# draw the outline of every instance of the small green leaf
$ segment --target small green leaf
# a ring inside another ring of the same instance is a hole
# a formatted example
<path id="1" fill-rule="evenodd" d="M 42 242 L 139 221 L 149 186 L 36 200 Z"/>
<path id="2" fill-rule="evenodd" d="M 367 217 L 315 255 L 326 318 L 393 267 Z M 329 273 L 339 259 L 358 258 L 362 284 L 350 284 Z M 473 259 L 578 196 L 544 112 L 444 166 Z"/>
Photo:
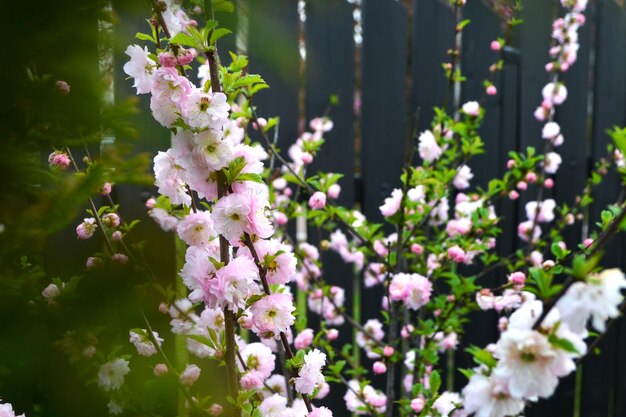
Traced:
<path id="1" fill-rule="evenodd" d="M 210 38 L 209 43 L 212 45 L 218 40 L 224 36 L 229 34 L 233 32 L 225 28 L 218 28 L 213 31 Z"/>
<path id="2" fill-rule="evenodd" d="M 432 393 L 437 393 L 441 385 L 441 377 L 438 371 L 434 370 L 433 370 L 429 378 L 430 389 Z"/>

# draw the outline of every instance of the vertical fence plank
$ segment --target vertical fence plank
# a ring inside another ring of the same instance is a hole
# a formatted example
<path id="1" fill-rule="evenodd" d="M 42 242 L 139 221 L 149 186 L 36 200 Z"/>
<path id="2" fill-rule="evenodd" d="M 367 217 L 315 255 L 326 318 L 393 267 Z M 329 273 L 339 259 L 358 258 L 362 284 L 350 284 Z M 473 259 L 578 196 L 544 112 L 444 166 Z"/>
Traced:
<path id="1" fill-rule="evenodd" d="M 597 28 L 592 139 L 591 144 L 591 155 L 594 161 L 606 155 L 606 145 L 611 141 L 605 131 L 615 125 L 623 126 L 626 122 L 626 16 L 613 0 L 599 0 L 597 4 L 596 24 Z M 623 321 L 612 328 L 600 347 L 602 355 L 589 357 L 585 362 L 583 368 L 583 392 L 581 408 L 581 416 L 621 416 L 624 412 L 624 393 L 625 382 L 623 350 L 626 344 L 619 343 L 626 331 Z M 602 209 L 616 200 L 619 192 L 619 179 L 614 175 L 609 175 L 594 195 L 595 201 L 591 209 L 590 229 L 599 217 Z M 623 241 L 619 236 L 607 246 L 602 264 L 608 267 L 625 266 Z"/>
<path id="2" fill-rule="evenodd" d="M 363 207 L 365 215 L 372 221 L 380 221 L 382 217 L 378 209 L 384 200 L 398 184 L 403 162 L 403 154 L 406 132 L 405 125 L 406 121 L 405 110 L 406 38 L 407 32 L 406 11 L 403 5 L 392 0 L 365 0 L 363 6 L 364 37 L 363 50 L 362 134 L 363 198 Z"/>
<path id="3" fill-rule="evenodd" d="M 452 8 L 445 2 L 438 0 L 414 0 L 413 46 L 412 50 L 413 58 L 413 104 L 412 113 L 420 108 L 420 118 L 418 127 L 420 131 L 429 128 L 434 115 L 433 107 L 442 106 L 444 94 L 447 85 L 445 74 L 441 64 L 450 60 L 447 51 L 454 47 L 454 18 Z"/>
<path id="4" fill-rule="evenodd" d="M 325 143 L 309 169 L 311 175 L 321 172 L 341 173 L 345 176 L 338 182 L 342 188 L 339 203 L 347 207 L 353 207 L 355 194 L 354 183 L 354 122 L 353 113 L 354 79 L 354 49 L 352 7 L 346 1 L 324 0 L 307 1 L 305 31 L 306 53 L 305 86 L 305 106 L 307 124 L 312 118 L 321 116 L 328 110 L 334 125 L 333 130 L 324 135 Z M 351 310 L 353 269 L 351 264 L 345 264 L 335 252 L 325 251 L 321 254 L 324 267 L 324 277 L 328 283 L 342 287 L 346 292 L 346 308 L 355 316 Z M 340 415 L 340 409 L 345 411 L 344 392 L 337 386 L 322 403 Z M 342 331 L 340 337 L 339 343 L 352 343 L 352 331 Z M 329 108 L 330 94 L 336 94 L 339 98 L 339 105 Z M 310 234 L 312 242 L 318 243 L 317 232 L 311 228 Z"/>
<path id="5" fill-rule="evenodd" d="M 259 92 L 254 99 L 254 104 L 259 108 L 258 117 L 269 117 L 280 116 L 278 146 L 285 151 L 296 140 L 298 132 L 298 80 L 299 66 L 298 43 L 298 25 L 297 0 L 264 0 L 264 1 L 249 1 L 249 27 L 248 46 L 250 65 L 250 72 L 260 74 L 269 85 L 269 89 Z"/>

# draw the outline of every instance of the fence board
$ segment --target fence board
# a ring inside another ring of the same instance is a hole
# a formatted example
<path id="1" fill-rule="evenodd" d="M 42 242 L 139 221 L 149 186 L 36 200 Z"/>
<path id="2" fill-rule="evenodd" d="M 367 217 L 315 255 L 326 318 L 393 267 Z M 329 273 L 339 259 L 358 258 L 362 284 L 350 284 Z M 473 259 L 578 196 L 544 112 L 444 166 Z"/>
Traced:
<path id="1" fill-rule="evenodd" d="M 454 20 L 453 11 L 449 5 L 439 0 L 420 0 L 414 2 L 414 16 L 412 52 L 413 56 L 413 111 L 420 107 L 419 130 L 428 129 L 434 116 L 433 106 L 442 106 L 446 84 L 445 74 L 441 66 L 442 62 L 449 62 L 447 51 L 454 47 Z"/>
<path id="2" fill-rule="evenodd" d="M 320 171 L 341 173 L 345 176 L 338 182 L 342 188 L 339 203 L 351 208 L 355 203 L 354 174 L 355 167 L 353 102 L 354 90 L 354 49 L 352 7 L 346 2 L 338 2 L 334 0 L 318 0 L 313 2 L 307 2 L 305 33 L 306 50 L 305 95 L 306 123 L 315 117 L 320 117 L 329 109 L 329 114 L 334 124 L 334 129 L 324 135 L 325 143 L 309 169 L 309 174 L 315 174 Z M 324 267 L 324 278 L 331 284 L 343 287 L 346 291 L 346 307 L 353 317 L 356 317 L 351 308 L 353 293 L 351 284 L 353 273 L 352 265 L 344 263 L 335 252 L 326 251 L 321 254 Z M 345 410 L 344 393 L 342 387 L 336 387 L 322 403 L 339 414 L 339 410 Z M 352 331 L 342 331 L 338 343 L 352 343 Z M 331 93 L 339 96 L 339 105 L 329 108 L 329 100 Z M 318 243 L 317 232 L 310 227 L 310 241 Z"/>
<path id="3" fill-rule="evenodd" d="M 285 151 L 297 138 L 298 130 L 298 99 L 297 95 L 299 58 L 298 51 L 298 25 L 297 0 L 264 0 L 264 1 L 249 1 L 249 29 L 248 46 L 250 66 L 250 72 L 260 74 L 271 88 L 259 92 L 254 99 L 254 103 L 259 109 L 258 117 L 269 117 L 280 116 L 278 146 Z"/>
<path id="4" fill-rule="evenodd" d="M 378 208 L 395 187 L 399 185 L 406 131 L 405 100 L 406 54 L 407 25 L 406 11 L 403 5 L 391 0 L 365 0 L 363 6 L 364 39 L 363 44 L 363 84 L 362 103 L 362 166 L 371 168 L 363 170 L 363 205 L 364 213 L 371 221 L 380 221 L 382 217 Z"/>
<path id="5" fill-rule="evenodd" d="M 597 2 L 597 14 L 596 21 L 597 29 L 594 96 L 594 105 L 591 155 L 593 160 L 606 155 L 606 146 L 611 140 L 604 132 L 615 124 L 623 126 L 626 121 L 626 41 L 626 20 L 623 12 L 612 0 L 602 0 Z M 625 382 L 623 352 L 626 345 L 620 342 L 626 332 L 622 322 L 606 336 L 601 346 L 602 355 L 589 357 L 583 366 L 583 391 L 581 415 L 622 416 L 624 409 L 623 398 Z M 616 200 L 619 188 L 619 179 L 612 175 L 607 177 L 595 194 L 595 202 L 592 208 L 590 226 L 598 219 L 602 208 Z M 620 239 L 615 239 L 606 249 L 603 264 L 609 267 L 624 266 L 624 247 Z M 615 391 L 616 387 L 621 389 L 620 394 Z M 618 409 L 622 414 L 612 413 Z M 618 338 L 618 328 L 621 333 Z"/>

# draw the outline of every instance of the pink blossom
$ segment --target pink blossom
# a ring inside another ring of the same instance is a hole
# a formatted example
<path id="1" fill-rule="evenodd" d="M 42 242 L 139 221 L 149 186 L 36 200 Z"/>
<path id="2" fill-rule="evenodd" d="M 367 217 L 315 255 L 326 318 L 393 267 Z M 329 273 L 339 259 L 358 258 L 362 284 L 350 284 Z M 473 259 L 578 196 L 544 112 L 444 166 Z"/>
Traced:
<path id="1" fill-rule="evenodd" d="M 383 216 L 389 217 L 394 215 L 400 209 L 401 203 L 403 197 L 403 193 L 401 189 L 394 189 L 392 192 L 390 197 L 386 198 L 384 204 L 379 207 L 379 209 Z"/>
<path id="2" fill-rule="evenodd" d="M 216 417 L 222 414 L 223 412 L 223 406 L 217 403 L 213 403 L 209 408 L 209 413 L 211 417 Z"/>
<path id="3" fill-rule="evenodd" d="M 411 274 L 399 273 L 394 275 L 389 287 L 389 293 L 391 300 L 404 302 L 409 309 L 416 310 L 420 308 L 427 303 L 430 299 L 432 288 L 431 282 L 425 277 L 415 273 Z"/>
<path id="4" fill-rule="evenodd" d="M 125 52 L 131 59 L 124 65 L 123 69 L 125 73 L 134 79 L 133 87 L 137 88 L 137 94 L 143 94 L 151 92 L 152 85 L 151 76 L 157 64 L 149 57 L 149 52 L 146 46 L 142 49 L 139 45 L 129 45 Z"/>
<path id="5" fill-rule="evenodd" d="M 534 220 L 536 215 L 537 217 L 536 221 L 548 223 L 554 220 L 554 209 L 556 208 L 556 204 L 555 200 L 551 199 L 547 199 L 539 203 L 535 201 L 527 203 L 525 207 L 526 215 L 529 220 Z"/>
<path id="6" fill-rule="evenodd" d="M 516 186 L 520 191 L 524 191 L 526 190 L 528 186 L 526 182 L 523 181 L 519 181 Z"/>
<path id="7" fill-rule="evenodd" d="M 383 362 L 379 361 L 377 361 L 373 364 L 373 368 L 372 369 L 375 374 L 383 374 L 387 371 L 387 367 L 386 366 Z"/>
<path id="8" fill-rule="evenodd" d="M 216 232 L 222 235 L 233 245 L 240 246 L 240 240 L 244 232 L 248 230 L 249 226 L 248 217 L 251 211 L 250 198 L 245 195 L 239 194 L 229 194 L 218 201 L 214 207 L 211 216 Z"/>
<path id="9" fill-rule="evenodd" d="M 159 193 L 167 196 L 173 205 L 183 204 L 187 206 L 191 205 L 191 197 L 188 195 L 186 185 L 186 171 L 178 162 L 175 158 L 173 152 L 170 148 L 167 152 L 158 152 L 154 159 L 155 184 L 158 188 Z"/>
<path id="10" fill-rule="evenodd" d="M 531 240 L 531 238 L 534 243 L 540 237 L 541 233 L 541 229 L 539 225 L 535 225 L 534 231 L 533 229 L 532 231 L 534 222 L 531 220 L 523 222 L 518 225 L 518 237 L 522 240 L 527 242 Z M 532 233 L 532 238 L 531 236 Z"/>
<path id="11" fill-rule="evenodd" d="M 458 168 L 457 173 L 453 181 L 454 187 L 460 190 L 468 188 L 471 184 L 469 182 L 474 176 L 469 166 L 463 164 Z"/>
<path id="12" fill-rule="evenodd" d="M 338 184 L 332 184 L 328 189 L 327 193 L 329 198 L 335 199 L 339 198 L 339 197 L 341 190 L 341 186 Z"/>
<path id="13" fill-rule="evenodd" d="M 546 154 L 544 161 L 544 166 L 546 173 L 551 174 L 555 174 L 559 167 L 562 162 L 562 159 L 560 155 L 554 152 L 550 152 Z"/>
<path id="14" fill-rule="evenodd" d="M 311 412 L 306 416 L 308 417 L 333 417 L 332 411 L 329 408 L 321 406 L 323 407 L 316 408 Z"/>
<path id="15" fill-rule="evenodd" d="M 110 194 L 112 190 L 112 184 L 108 182 L 105 182 L 102 187 L 100 191 L 100 194 L 104 196 L 106 196 Z M 147 202 L 146 203 L 147 205 Z"/>
<path id="16" fill-rule="evenodd" d="M 443 152 L 442 148 L 438 144 L 436 138 L 430 130 L 426 130 L 420 134 L 418 141 L 419 141 L 418 148 L 419 154 L 422 159 L 427 162 L 430 163 L 436 160 L 441 156 Z"/>
<path id="17" fill-rule="evenodd" d="M 326 203 L 326 196 L 327 195 L 322 192 L 318 191 L 314 193 L 313 193 L 308 202 L 309 207 L 312 209 L 322 209 L 325 207 Z"/>
<path id="18" fill-rule="evenodd" d="M 457 245 L 455 245 L 447 250 L 448 255 L 454 262 L 459 263 L 463 262 L 466 254 L 464 250 Z"/>
<path id="19" fill-rule="evenodd" d="M 193 385 L 198 379 L 202 370 L 194 364 L 189 364 L 181 374 L 179 379 L 182 385 L 189 386 Z"/>
<path id="20" fill-rule="evenodd" d="M 233 145 L 230 141 L 222 140 L 222 132 L 219 130 L 208 129 L 193 136 L 193 145 L 192 155 L 196 162 L 201 164 L 202 168 L 206 167 L 206 171 L 216 171 L 228 166 L 228 164 L 235 158 Z"/>
<path id="21" fill-rule="evenodd" d="M 294 341 L 295 348 L 300 350 L 305 349 L 312 343 L 314 336 L 313 329 L 307 328 L 298 334 Z"/>
<path id="22" fill-rule="evenodd" d="M 393 347 L 389 346 L 385 346 L 383 350 L 383 354 L 385 357 L 389 357 L 393 355 L 394 351 L 395 351 Z"/>
<path id="23" fill-rule="evenodd" d="M 515 200 L 519 198 L 519 193 L 517 191 L 513 190 L 511 190 L 508 195 L 508 196 L 510 200 Z"/>
<path id="24" fill-rule="evenodd" d="M 180 238 L 186 242 L 189 246 L 196 246 L 208 243 L 209 240 L 215 237 L 215 232 L 213 229 L 213 224 L 210 213 L 206 211 L 199 211 L 197 212 L 193 212 L 184 217 L 177 225 L 177 232 Z"/>
<path id="25" fill-rule="evenodd" d="M 154 367 L 153 372 L 155 376 L 162 376 L 168 373 L 168 369 L 165 363 L 159 363 Z"/>
<path id="26" fill-rule="evenodd" d="M 48 162 L 51 167 L 57 167 L 63 169 L 67 168 L 71 164 L 71 160 L 68 155 L 64 152 L 60 151 L 56 151 L 51 153 L 48 158 Z"/>
<path id="27" fill-rule="evenodd" d="M 231 109 L 226 97 L 222 92 L 214 93 L 205 93 L 201 90 L 193 89 L 186 100 L 182 102 L 181 112 L 186 123 L 192 128 L 201 129 L 212 128 L 220 131 L 228 118 L 228 111 Z"/>
<path id="28" fill-rule="evenodd" d="M 330 329 L 326 331 L 326 336 L 329 341 L 332 341 L 337 339 L 339 335 L 339 331 L 336 329 Z"/>
<path id="29" fill-rule="evenodd" d="M 102 217 L 102 223 L 106 226 L 110 228 L 117 228 L 120 224 L 120 218 L 118 214 L 114 213 L 108 213 L 103 216 Z"/>
<path id="30" fill-rule="evenodd" d="M 525 274 L 522 272 L 518 271 L 511 273 L 508 278 L 509 282 L 515 285 L 524 285 L 526 278 Z"/>
<path id="31" fill-rule="evenodd" d="M 542 135 L 543 139 L 552 140 L 554 140 L 560 133 L 560 126 L 555 122 L 549 122 L 544 125 L 544 126 L 542 130 Z"/>
<path id="32" fill-rule="evenodd" d="M 120 253 L 115 253 L 111 255 L 111 261 L 117 264 L 121 265 L 125 265 L 128 261 L 129 259 L 127 255 Z"/>
<path id="33" fill-rule="evenodd" d="M 259 240 L 254 243 L 255 250 L 262 265 L 266 268 L 267 274 L 267 279 L 269 284 L 285 284 L 291 281 L 296 272 L 297 261 L 294 255 L 288 247 L 274 238 L 269 240 Z M 248 247 L 242 247 L 238 253 L 241 256 L 246 256 L 252 259 L 252 255 Z"/>
<path id="34" fill-rule="evenodd" d="M 237 257 L 228 264 L 217 270 L 216 275 L 217 279 L 208 280 L 208 286 L 205 292 L 205 301 L 209 307 L 214 308 L 218 306 L 222 307 L 226 307 L 233 311 L 246 308 L 246 301 L 249 296 L 259 292 L 259 287 L 254 281 L 259 279 L 258 270 L 253 261 L 246 257 Z"/>
<path id="35" fill-rule="evenodd" d="M 164 67 L 175 67 L 177 63 L 175 58 L 171 52 L 163 52 L 158 54 L 158 58 L 159 64 L 160 65 Z"/>
<path id="36" fill-rule="evenodd" d="M 276 357 L 268 347 L 261 343 L 256 342 L 254 343 L 250 343 L 240 350 L 241 356 L 245 364 L 248 371 L 257 373 L 264 379 L 269 378 L 275 368 L 275 361 Z M 238 362 L 239 371 L 243 372 L 244 370 L 241 364 Z"/>
<path id="37" fill-rule="evenodd" d="M 250 309 L 253 315 L 252 320 L 258 331 L 257 333 L 267 337 L 273 337 L 277 338 L 281 332 L 286 332 L 291 325 L 295 322 L 295 318 L 292 313 L 295 309 L 292 301 L 291 294 L 275 293 L 266 296 L 254 303 Z"/>
<path id="38" fill-rule="evenodd" d="M 324 378 L 321 372 L 322 367 L 326 364 L 326 355 L 317 349 L 314 349 L 306 354 L 304 358 L 304 365 L 299 371 L 298 376 L 294 380 L 296 391 L 302 394 L 312 394 L 316 387 L 324 382 Z"/>
<path id="39" fill-rule="evenodd" d="M 500 41 L 496 40 L 492 40 L 490 44 L 490 49 L 495 52 L 499 51 L 502 49 L 502 45 Z M 415 411 L 417 411 L 416 409 Z"/>
<path id="40" fill-rule="evenodd" d="M 415 243 L 411 245 L 411 251 L 415 254 L 419 256 L 422 252 L 423 254 L 423 247 L 420 245 L 416 243 Z"/>
<path id="41" fill-rule="evenodd" d="M 87 261 L 86 262 L 86 267 L 88 270 L 92 270 L 97 268 L 103 265 L 103 261 L 102 258 L 98 257 L 88 257 Z"/>
<path id="42" fill-rule="evenodd" d="M 486 89 L 486 94 L 492 96 L 496 95 L 497 93 L 497 88 L 493 85 L 489 85 Z"/>
<path id="43" fill-rule="evenodd" d="M 480 112 L 480 106 L 478 102 L 474 101 L 469 101 L 471 102 L 466 102 L 462 107 L 462 111 L 469 116 L 475 117 L 479 116 Z"/>
<path id="44" fill-rule="evenodd" d="M 423 409 L 425 405 L 425 402 L 423 398 L 414 398 L 413 400 L 412 398 L 410 405 L 412 410 L 417 413 L 420 413 Z"/>
<path id="45" fill-rule="evenodd" d="M 543 88 L 542 93 L 543 99 L 555 105 L 560 105 L 566 100 L 568 92 L 566 87 L 561 83 L 549 83 Z"/>
<path id="46" fill-rule="evenodd" d="M 85 218 L 83 222 L 77 226 L 76 231 L 78 238 L 84 240 L 91 238 L 94 234 L 97 228 L 96 218 Z"/>
<path id="47" fill-rule="evenodd" d="M 528 172 L 525 177 L 526 182 L 532 184 L 536 182 L 538 178 L 536 173 L 532 172 Z"/>

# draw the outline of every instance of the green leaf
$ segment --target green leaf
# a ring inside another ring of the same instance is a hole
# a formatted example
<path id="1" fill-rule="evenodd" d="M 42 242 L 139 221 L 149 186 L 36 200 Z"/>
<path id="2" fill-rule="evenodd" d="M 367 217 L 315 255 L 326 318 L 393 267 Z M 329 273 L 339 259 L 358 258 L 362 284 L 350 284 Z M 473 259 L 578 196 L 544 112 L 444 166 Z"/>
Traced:
<path id="1" fill-rule="evenodd" d="M 212 46 L 215 42 L 224 36 L 229 34 L 233 32 L 225 28 L 218 28 L 213 31 L 210 38 L 209 42 Z"/>
<path id="2" fill-rule="evenodd" d="M 260 174 L 250 173 L 244 173 L 239 175 L 236 179 L 236 181 L 252 181 L 258 183 L 264 183 L 263 178 Z"/>
<path id="3" fill-rule="evenodd" d="M 234 12 L 235 8 L 234 4 L 231 1 L 227 0 L 212 0 L 212 6 L 214 11 L 217 12 L 223 12 L 230 13 Z"/>
<path id="4" fill-rule="evenodd" d="M 177 34 L 177 35 L 170 39 L 169 43 L 174 43 L 179 45 L 193 47 L 202 50 L 206 49 L 193 37 L 183 32 Z"/>
<path id="5" fill-rule="evenodd" d="M 429 378 L 430 389 L 432 393 L 437 393 L 441 385 L 441 377 L 438 371 L 437 370 L 433 370 Z"/>
<path id="6" fill-rule="evenodd" d="M 138 32 L 137 32 L 135 36 L 137 39 L 141 40 L 155 42 L 156 44 L 156 41 L 153 36 L 144 33 Z"/>
<path id="7" fill-rule="evenodd" d="M 466 349 L 466 351 L 474 356 L 474 361 L 480 364 L 486 365 L 487 367 L 492 368 L 496 366 L 496 361 L 493 357 L 491 353 L 485 349 L 482 349 L 476 346 L 471 346 Z"/>
<path id="8" fill-rule="evenodd" d="M 576 354 L 580 354 L 580 353 L 576 348 L 572 342 L 567 339 L 557 337 L 557 336 L 553 334 L 554 335 L 550 335 L 548 339 L 551 344 L 556 347 L 565 351 Z"/>

